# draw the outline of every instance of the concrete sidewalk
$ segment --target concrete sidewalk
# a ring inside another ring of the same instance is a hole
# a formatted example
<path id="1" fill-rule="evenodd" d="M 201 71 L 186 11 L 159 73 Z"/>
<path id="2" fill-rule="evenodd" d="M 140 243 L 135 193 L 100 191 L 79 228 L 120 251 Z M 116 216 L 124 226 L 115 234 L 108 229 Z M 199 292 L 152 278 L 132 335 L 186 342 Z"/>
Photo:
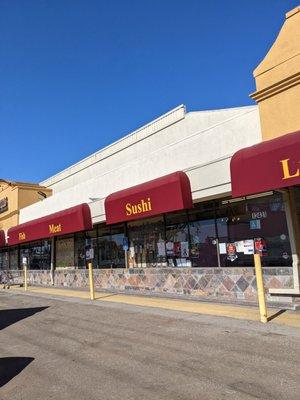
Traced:
<path id="1" fill-rule="evenodd" d="M 182 300 L 166 298 L 162 298 L 147 296 L 142 296 L 101 292 L 95 292 L 95 299 L 96 305 L 100 302 L 111 302 L 136 306 L 158 308 L 176 311 L 226 317 L 245 320 L 260 321 L 259 312 L 258 307 L 245 306 L 203 302 L 195 300 Z M 26 294 L 26 295 L 43 296 L 54 298 L 75 298 L 91 302 L 89 291 L 73 290 L 61 288 L 45 287 L 29 287 L 27 291 L 18 287 L 11 287 L 11 289 L 2 289 L 2 291 Z M 283 325 L 300 328 L 300 311 L 283 310 L 271 308 L 268 312 L 269 323 L 273 323 Z"/>

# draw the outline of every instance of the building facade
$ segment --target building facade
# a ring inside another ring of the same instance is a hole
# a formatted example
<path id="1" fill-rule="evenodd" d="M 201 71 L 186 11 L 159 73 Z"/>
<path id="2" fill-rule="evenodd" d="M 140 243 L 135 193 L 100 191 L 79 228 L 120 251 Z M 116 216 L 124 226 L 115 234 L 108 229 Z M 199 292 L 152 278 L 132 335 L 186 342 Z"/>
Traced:
<path id="1" fill-rule="evenodd" d="M 1 179 L 0 180 L 0 230 L 8 231 L 9 228 L 19 224 L 20 209 L 24 208 L 36 202 L 41 201 L 52 195 L 52 190 L 43 186 L 36 184 L 21 182 L 17 182 Z"/>
<path id="2" fill-rule="evenodd" d="M 45 187 L 53 191 L 53 196 L 20 210 L 20 224 L 8 230 L 8 245 L 3 242 L 0 251 L 0 269 L 20 270 L 25 259 L 29 263 L 31 284 L 77 287 L 88 287 L 86 267 L 87 257 L 93 256 L 96 289 L 187 296 L 228 301 L 256 301 L 256 284 L 253 265 L 253 252 L 260 252 L 264 268 L 265 285 L 268 290 L 268 301 L 296 304 L 299 291 L 299 271 L 298 228 L 300 197 L 297 165 L 289 163 L 292 157 L 291 149 L 300 150 L 299 134 L 288 135 L 281 141 L 275 138 L 289 133 L 283 130 L 281 135 L 271 129 L 272 140 L 265 143 L 267 124 L 264 119 L 269 117 L 269 109 L 261 104 L 270 97 L 257 95 L 262 89 L 260 85 L 254 97 L 259 105 L 220 110 L 189 112 L 181 105 L 129 135 L 41 183 Z M 287 27 L 282 32 L 294 35 L 294 22 L 300 15 L 298 8 L 286 18 Z M 278 179 L 271 180 L 273 161 L 279 162 Z M 262 67 L 254 72 L 261 77 L 265 72 Z M 260 154 L 265 163 L 258 163 Z"/>

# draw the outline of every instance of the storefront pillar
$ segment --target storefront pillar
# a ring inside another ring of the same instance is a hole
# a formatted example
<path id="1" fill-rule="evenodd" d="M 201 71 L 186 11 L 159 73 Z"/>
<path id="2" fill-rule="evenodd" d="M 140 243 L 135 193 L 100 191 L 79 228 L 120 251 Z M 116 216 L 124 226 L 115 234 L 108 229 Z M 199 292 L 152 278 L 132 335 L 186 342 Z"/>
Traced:
<path id="1" fill-rule="evenodd" d="M 293 248 L 292 252 L 293 256 L 293 264 L 294 286 L 296 292 L 300 293 L 300 233 L 299 218 L 295 193 L 295 187 L 290 187 L 288 192 L 289 202 L 289 213 L 291 221 L 293 236 Z"/>
<path id="2" fill-rule="evenodd" d="M 285 207 L 287 225 L 291 249 L 292 258 L 293 276 L 294 288 L 290 289 L 269 289 L 269 294 L 300 294 L 300 258 L 299 225 L 299 219 L 297 215 L 295 198 L 293 188 L 290 188 L 283 191 L 283 196 Z"/>
<path id="3" fill-rule="evenodd" d="M 51 255 L 50 268 L 51 284 L 54 285 L 54 272 L 55 264 L 54 266 L 55 260 L 55 237 L 52 237 L 51 240 Z"/>

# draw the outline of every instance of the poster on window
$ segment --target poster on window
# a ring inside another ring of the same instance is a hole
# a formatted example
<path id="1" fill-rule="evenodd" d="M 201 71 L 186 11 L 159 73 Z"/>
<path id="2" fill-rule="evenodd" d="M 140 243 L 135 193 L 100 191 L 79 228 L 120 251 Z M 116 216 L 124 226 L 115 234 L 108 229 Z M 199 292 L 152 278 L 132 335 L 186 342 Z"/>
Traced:
<path id="1" fill-rule="evenodd" d="M 193 258 L 198 258 L 200 253 L 199 252 L 199 248 L 198 244 L 193 244 L 191 245 L 190 256 Z"/>
<path id="2" fill-rule="evenodd" d="M 179 258 L 179 260 L 178 258 L 176 262 L 177 266 L 178 267 L 191 267 L 192 263 L 191 265 L 191 261 L 185 258 Z"/>
<path id="3" fill-rule="evenodd" d="M 174 256 L 174 243 L 170 241 L 169 240 L 166 244 L 166 250 L 167 256 Z"/>
<path id="4" fill-rule="evenodd" d="M 244 254 L 246 255 L 250 255 L 254 254 L 254 241 L 251 239 L 247 239 L 249 240 L 244 240 Z"/>
<path id="5" fill-rule="evenodd" d="M 174 245 L 174 255 L 179 258 L 181 257 L 181 242 L 175 242 Z"/>
<path id="6" fill-rule="evenodd" d="M 255 238 L 254 240 L 254 244 L 255 252 L 256 254 L 260 254 L 260 256 L 266 256 L 267 254 L 267 249 L 266 240 L 263 238 Z"/>
<path id="7" fill-rule="evenodd" d="M 257 230 L 261 229 L 261 220 L 259 219 L 253 219 L 255 220 L 250 220 L 250 229 L 253 230 Z"/>
<path id="8" fill-rule="evenodd" d="M 189 256 L 189 243 L 187 241 L 183 241 L 182 243 L 181 241 L 181 257 L 184 258 L 190 257 Z"/>
<path id="9" fill-rule="evenodd" d="M 219 253 L 222 254 L 227 254 L 226 245 L 226 243 L 219 243 Z"/>
<path id="10" fill-rule="evenodd" d="M 93 247 L 89 245 L 85 247 L 85 257 L 86 261 L 92 261 L 94 258 L 94 251 Z"/>
<path id="11" fill-rule="evenodd" d="M 236 247 L 235 243 L 227 243 L 226 245 L 227 259 L 232 262 L 237 259 L 238 255 L 237 257 Z"/>
<path id="12" fill-rule="evenodd" d="M 131 266 L 131 268 L 135 266 L 135 248 L 132 244 L 131 242 L 129 249 L 128 258 L 128 262 L 130 268 Z"/>
<path id="13" fill-rule="evenodd" d="M 240 253 L 244 253 L 244 241 L 237 241 L 236 243 L 235 241 L 236 251 L 236 252 Z"/>
<path id="14" fill-rule="evenodd" d="M 165 244 L 163 240 L 162 240 L 158 242 L 157 241 L 157 246 L 158 256 L 161 257 L 165 257 L 166 255 L 166 249 Z"/>

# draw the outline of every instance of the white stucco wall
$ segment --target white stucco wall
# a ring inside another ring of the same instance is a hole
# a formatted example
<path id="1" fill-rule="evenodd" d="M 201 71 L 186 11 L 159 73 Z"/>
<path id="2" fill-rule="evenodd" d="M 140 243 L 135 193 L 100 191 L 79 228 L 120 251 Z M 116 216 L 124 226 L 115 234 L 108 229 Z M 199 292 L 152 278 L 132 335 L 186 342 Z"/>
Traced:
<path id="1" fill-rule="evenodd" d="M 108 194 L 155 178 L 181 169 L 186 172 L 190 178 L 194 199 L 203 199 L 213 196 L 230 193 L 230 174 L 229 165 L 232 154 L 242 148 L 260 142 L 261 136 L 258 110 L 256 106 L 252 106 L 218 110 L 193 112 L 185 113 L 185 108 L 180 106 L 142 128 L 128 135 L 123 139 L 81 161 L 41 183 L 41 184 L 53 188 L 54 196 L 20 210 L 20 223 L 24 222 L 85 202 L 90 204 L 94 223 L 104 221 L 104 199 Z"/>

